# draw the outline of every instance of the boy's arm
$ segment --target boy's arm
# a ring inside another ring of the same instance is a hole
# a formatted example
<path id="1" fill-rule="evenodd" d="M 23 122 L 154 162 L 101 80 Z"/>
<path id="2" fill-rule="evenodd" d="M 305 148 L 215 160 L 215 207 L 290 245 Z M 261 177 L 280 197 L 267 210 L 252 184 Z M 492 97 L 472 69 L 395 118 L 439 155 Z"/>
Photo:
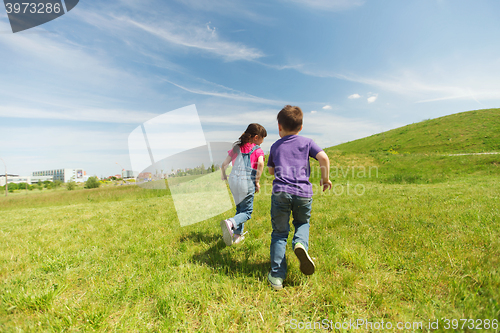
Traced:
<path id="1" fill-rule="evenodd" d="M 223 162 L 221 168 L 221 179 L 223 180 L 227 180 L 226 169 L 229 164 L 232 161 L 231 156 L 228 155 L 224 161 Z"/>
<path id="2" fill-rule="evenodd" d="M 268 171 L 271 176 L 274 176 L 275 174 L 275 169 L 273 159 L 273 155 L 271 151 L 268 158 L 268 165 L 267 163 L 268 169 Z M 274 166 L 271 166 L 272 165 Z"/>
<path id="3" fill-rule="evenodd" d="M 259 192 L 260 188 L 260 183 L 259 183 L 264 167 L 264 156 L 259 156 L 258 158 L 257 167 L 256 178 L 255 182 L 256 188 L 256 192 Z"/>
<path id="4" fill-rule="evenodd" d="M 318 160 L 320 167 L 321 173 L 321 177 L 320 186 L 322 186 L 324 191 L 331 188 L 332 187 L 332 183 L 329 179 L 330 168 L 330 164 L 329 159 L 327 155 L 324 151 L 320 151 L 316 156 L 317 161 Z"/>

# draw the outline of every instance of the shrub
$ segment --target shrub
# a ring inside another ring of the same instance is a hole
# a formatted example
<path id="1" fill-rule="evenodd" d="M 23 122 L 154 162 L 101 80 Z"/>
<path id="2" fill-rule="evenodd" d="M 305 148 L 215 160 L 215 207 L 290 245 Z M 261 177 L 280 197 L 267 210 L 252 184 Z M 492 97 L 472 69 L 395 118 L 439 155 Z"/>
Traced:
<path id="1" fill-rule="evenodd" d="M 90 177 L 85 183 L 85 188 L 88 189 L 97 188 L 99 187 L 101 183 L 99 182 L 98 178 L 94 176 L 95 177 Z"/>
<path id="2" fill-rule="evenodd" d="M 75 189 L 76 185 L 76 183 L 72 180 L 70 181 L 66 184 L 66 188 L 70 191 Z"/>

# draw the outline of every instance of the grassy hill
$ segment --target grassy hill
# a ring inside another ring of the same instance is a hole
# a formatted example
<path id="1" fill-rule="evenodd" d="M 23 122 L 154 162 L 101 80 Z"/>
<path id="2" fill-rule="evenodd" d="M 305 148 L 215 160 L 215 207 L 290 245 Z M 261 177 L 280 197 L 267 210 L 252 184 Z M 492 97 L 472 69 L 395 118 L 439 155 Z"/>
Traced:
<path id="1" fill-rule="evenodd" d="M 411 124 L 385 132 L 373 135 L 369 137 L 338 145 L 335 149 L 351 152 L 362 153 L 393 150 L 402 153 L 471 153 L 500 151 L 500 108 L 464 112 Z"/>
<path id="2" fill-rule="evenodd" d="M 412 124 L 326 149 L 332 164 L 334 178 L 347 180 L 355 178 L 359 181 L 366 180 L 374 180 L 387 183 L 435 183 L 469 175 L 500 175 L 500 155 L 474 154 L 488 152 L 500 152 L 500 109 L 487 109 L 460 113 Z M 363 169 L 372 171 L 371 175 L 363 174 Z"/>

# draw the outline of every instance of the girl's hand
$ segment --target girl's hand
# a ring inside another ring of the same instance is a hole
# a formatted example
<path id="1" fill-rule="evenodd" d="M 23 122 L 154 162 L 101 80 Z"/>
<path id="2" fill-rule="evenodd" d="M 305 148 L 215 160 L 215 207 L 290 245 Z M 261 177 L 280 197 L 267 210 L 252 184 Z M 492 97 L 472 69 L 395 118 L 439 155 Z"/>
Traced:
<path id="1" fill-rule="evenodd" d="M 221 180 L 227 180 L 227 176 L 224 172 L 222 173 L 221 174 Z"/>
<path id="2" fill-rule="evenodd" d="M 255 193 L 258 193 L 260 190 L 260 183 L 256 183 L 255 185 L 256 189 L 255 188 Z"/>

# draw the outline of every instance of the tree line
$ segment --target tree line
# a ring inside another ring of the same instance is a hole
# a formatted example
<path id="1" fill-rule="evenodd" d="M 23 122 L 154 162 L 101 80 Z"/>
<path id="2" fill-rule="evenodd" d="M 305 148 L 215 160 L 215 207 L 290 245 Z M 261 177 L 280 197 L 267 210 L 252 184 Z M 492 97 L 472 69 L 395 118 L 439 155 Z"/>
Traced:
<path id="1" fill-rule="evenodd" d="M 187 168 L 183 170 L 181 169 L 177 170 L 175 173 L 173 169 L 172 168 L 172 173 L 174 173 L 169 176 L 172 177 L 179 177 L 191 175 L 195 175 L 206 174 L 214 172 L 220 169 L 220 166 L 216 164 L 216 165 L 213 164 L 207 168 L 205 168 L 204 164 L 200 164 L 202 165 L 194 168 Z"/>
<path id="2" fill-rule="evenodd" d="M 45 180 L 47 181 L 40 181 L 36 184 L 20 183 L 8 183 L 8 192 L 12 193 L 17 190 L 27 190 L 29 191 L 38 190 L 42 191 L 44 189 L 56 189 L 62 186 L 63 182 L 59 180 L 51 181 Z M 101 183 L 98 178 L 94 176 L 95 177 L 89 177 L 87 181 L 85 182 L 84 187 L 86 189 L 98 188 Z M 70 182 L 65 183 L 65 187 L 69 190 L 74 190 L 78 184 L 73 180 L 68 181 Z M 5 191 L 5 186 L 0 186 L 0 191 Z"/>

